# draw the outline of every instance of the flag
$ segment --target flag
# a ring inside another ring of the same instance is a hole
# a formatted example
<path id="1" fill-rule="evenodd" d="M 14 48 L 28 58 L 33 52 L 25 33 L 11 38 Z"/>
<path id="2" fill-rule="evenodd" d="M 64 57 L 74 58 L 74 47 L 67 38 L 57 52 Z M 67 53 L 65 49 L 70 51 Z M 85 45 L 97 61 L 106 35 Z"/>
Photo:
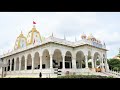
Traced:
<path id="1" fill-rule="evenodd" d="M 34 22 L 33 20 L 33 24 L 36 24 L 35 20 Z"/>

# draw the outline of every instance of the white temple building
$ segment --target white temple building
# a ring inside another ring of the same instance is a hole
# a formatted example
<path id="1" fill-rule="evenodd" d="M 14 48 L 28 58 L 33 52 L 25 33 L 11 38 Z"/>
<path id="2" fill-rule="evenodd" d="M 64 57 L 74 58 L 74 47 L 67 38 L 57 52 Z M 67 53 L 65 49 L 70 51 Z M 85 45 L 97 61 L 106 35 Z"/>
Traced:
<path id="1" fill-rule="evenodd" d="M 96 72 L 96 68 L 98 68 L 98 66 L 101 70 L 101 72 L 105 72 L 109 70 L 109 67 L 107 61 L 107 50 L 105 44 L 101 43 L 101 41 L 96 39 L 91 33 L 88 37 L 84 33 L 81 37 L 80 36 L 81 40 L 73 42 L 68 41 L 65 39 L 61 39 L 54 37 L 54 35 L 49 36 L 51 37 L 46 38 L 42 38 L 42 37 L 39 32 L 34 25 L 32 29 L 28 33 L 27 37 L 24 36 L 22 32 L 21 33 L 17 38 L 15 42 L 14 50 L 5 54 L 0 56 L 0 57 L 3 62 L 8 64 L 8 66 L 6 67 L 4 67 L 4 71 L 5 77 L 39 77 L 39 73 L 41 72 L 43 77 L 55 77 L 56 75 L 55 73 L 54 75 L 54 70 L 57 66 L 62 72 L 61 73 L 63 74 L 60 75 L 65 75 L 67 71 L 68 72 L 71 74 L 78 74 L 86 72 Z"/>

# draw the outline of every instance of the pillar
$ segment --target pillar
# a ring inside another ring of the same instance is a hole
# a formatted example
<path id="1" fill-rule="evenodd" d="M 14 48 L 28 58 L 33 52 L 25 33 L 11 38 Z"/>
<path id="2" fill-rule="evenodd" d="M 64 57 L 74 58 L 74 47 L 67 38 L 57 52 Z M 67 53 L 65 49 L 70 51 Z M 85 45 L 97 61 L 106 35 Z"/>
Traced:
<path id="1" fill-rule="evenodd" d="M 62 68 L 65 69 L 65 55 L 62 55 L 63 59 Z"/>
<path id="2" fill-rule="evenodd" d="M 6 59 L 6 64 L 8 65 L 8 61 Z M 6 73 L 8 70 L 8 66 L 6 68 Z"/>
<path id="3" fill-rule="evenodd" d="M 16 71 L 16 61 L 17 57 L 14 61 L 14 71 Z"/>
<path id="4" fill-rule="evenodd" d="M 42 69 L 42 55 L 40 55 L 40 69 Z"/>
<path id="5" fill-rule="evenodd" d="M 93 56 L 91 56 L 92 68 L 93 70 L 94 66 L 94 61 Z"/>
<path id="6" fill-rule="evenodd" d="M 21 69 L 21 57 L 19 60 L 19 72 Z"/>
<path id="7" fill-rule="evenodd" d="M 109 71 L 109 66 L 107 62 L 107 57 L 105 57 L 105 71 Z"/>
<path id="8" fill-rule="evenodd" d="M 34 59 L 33 55 L 31 56 L 32 60 L 32 72 L 34 69 Z"/>
<path id="9" fill-rule="evenodd" d="M 85 55 L 85 68 L 88 68 L 88 57 L 89 56 Z"/>
<path id="10" fill-rule="evenodd" d="M 101 59 L 101 68 L 104 73 L 105 70 L 103 64 L 104 64 L 103 61 L 103 56 Z"/>
<path id="11" fill-rule="evenodd" d="M 12 71 L 12 60 L 10 58 L 10 71 Z"/>
<path id="12" fill-rule="evenodd" d="M 94 66 L 96 69 L 96 62 L 97 60 L 95 58 L 94 62 Z"/>
<path id="13" fill-rule="evenodd" d="M 27 69 L 27 57 L 25 57 L 25 72 Z"/>
<path id="14" fill-rule="evenodd" d="M 50 67 L 52 70 L 53 66 L 53 62 L 52 58 L 53 54 L 50 54 Z"/>
<path id="15" fill-rule="evenodd" d="M 76 60 L 75 55 L 72 59 L 72 68 L 76 69 Z"/>

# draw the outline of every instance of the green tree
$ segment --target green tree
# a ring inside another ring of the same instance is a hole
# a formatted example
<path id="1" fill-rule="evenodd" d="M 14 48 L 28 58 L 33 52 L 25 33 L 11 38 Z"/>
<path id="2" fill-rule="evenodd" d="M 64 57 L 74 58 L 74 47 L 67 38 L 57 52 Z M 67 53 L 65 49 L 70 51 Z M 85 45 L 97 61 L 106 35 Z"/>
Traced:
<path id="1" fill-rule="evenodd" d="M 113 70 L 117 70 L 120 71 L 120 61 L 117 59 L 109 59 L 108 62 L 109 68 Z"/>

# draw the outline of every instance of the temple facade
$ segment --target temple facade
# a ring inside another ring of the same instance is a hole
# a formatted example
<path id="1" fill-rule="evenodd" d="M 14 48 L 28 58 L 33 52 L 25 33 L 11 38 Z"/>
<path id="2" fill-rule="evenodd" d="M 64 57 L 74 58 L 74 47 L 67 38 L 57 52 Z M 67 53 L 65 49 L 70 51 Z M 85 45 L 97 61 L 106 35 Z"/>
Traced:
<path id="1" fill-rule="evenodd" d="M 5 77 L 39 77 L 39 73 L 41 72 L 43 77 L 54 77 L 57 75 L 54 73 L 54 69 L 57 68 L 62 71 L 61 74 L 61 75 L 65 75 L 67 71 L 68 72 L 71 74 L 78 74 L 86 72 L 96 72 L 96 68 L 100 68 L 101 70 L 101 72 L 105 72 L 110 69 L 109 68 L 107 61 L 107 52 L 106 45 L 104 44 L 99 40 L 97 40 L 91 33 L 88 37 L 84 34 L 82 34 L 81 38 L 80 36 L 81 40 L 73 42 L 68 41 L 65 39 L 60 39 L 53 36 L 53 34 L 47 38 L 43 38 L 40 34 L 39 32 L 34 25 L 32 29 L 28 34 L 27 37 L 24 36 L 22 32 L 21 33 L 17 38 L 15 42 L 14 50 L 5 54 L 0 57 L 4 63 L 8 64 L 8 66 L 4 68 L 4 71 Z"/>

